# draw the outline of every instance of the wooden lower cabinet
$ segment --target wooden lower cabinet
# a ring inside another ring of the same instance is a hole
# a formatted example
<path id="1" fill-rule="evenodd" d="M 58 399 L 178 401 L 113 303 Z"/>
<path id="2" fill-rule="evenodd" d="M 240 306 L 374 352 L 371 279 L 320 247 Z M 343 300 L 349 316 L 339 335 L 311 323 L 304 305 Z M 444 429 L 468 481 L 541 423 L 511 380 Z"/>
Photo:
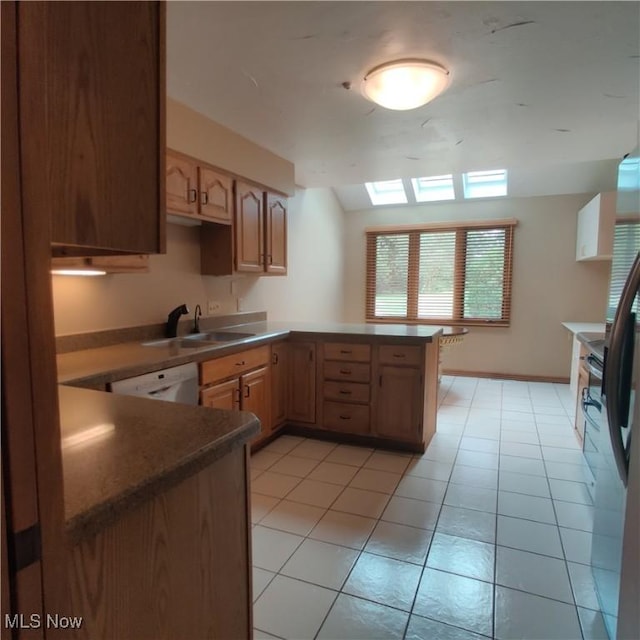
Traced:
<path id="1" fill-rule="evenodd" d="M 250 411 L 257 416 L 261 424 L 261 431 L 251 443 L 258 442 L 270 434 L 272 426 L 271 393 L 270 348 L 266 345 L 201 363 L 200 368 L 200 404 L 212 408 Z"/>
<path id="2" fill-rule="evenodd" d="M 251 563 L 248 482 L 246 447 L 240 446 L 197 473 L 125 514 L 98 534 L 83 541 L 71 548 L 68 557 L 68 572 L 71 589 L 71 610 L 83 613 L 83 625 L 73 636 L 70 630 L 65 637 L 86 638 L 112 638 L 122 640 L 157 640 L 163 638 L 249 638 L 251 634 Z"/>
<path id="3" fill-rule="evenodd" d="M 272 429 L 279 427 L 285 423 L 287 419 L 287 407 L 289 383 L 288 375 L 289 367 L 289 354 L 288 343 L 284 342 L 272 344 L 271 351 L 271 421 Z"/>
<path id="4" fill-rule="evenodd" d="M 315 424 L 316 420 L 316 344 L 312 342 L 300 342 L 292 341 L 289 346 L 289 389 L 288 418 L 290 422 Z"/>
<path id="5" fill-rule="evenodd" d="M 378 386 L 375 393 L 376 399 L 375 406 L 374 433 L 382 437 L 410 441 L 417 441 L 420 437 L 422 418 L 422 374 L 419 368 L 380 365 L 378 369 Z"/>
<path id="6" fill-rule="evenodd" d="M 243 375 L 240 379 L 241 389 L 241 410 L 254 413 L 260 421 L 261 425 L 261 431 L 254 441 L 263 439 L 271 434 L 270 378 L 269 371 L 269 367 L 266 366 Z"/>
<path id="7" fill-rule="evenodd" d="M 228 410 L 240 410 L 240 378 L 234 379 L 211 385 L 200 392 L 200 404 L 207 407 L 212 408 Z"/>

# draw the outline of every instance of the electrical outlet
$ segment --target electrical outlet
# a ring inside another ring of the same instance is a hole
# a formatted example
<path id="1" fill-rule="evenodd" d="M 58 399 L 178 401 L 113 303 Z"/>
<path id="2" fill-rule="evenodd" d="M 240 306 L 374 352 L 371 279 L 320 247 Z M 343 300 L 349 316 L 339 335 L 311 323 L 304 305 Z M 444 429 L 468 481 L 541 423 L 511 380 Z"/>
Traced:
<path id="1" fill-rule="evenodd" d="M 221 306 L 221 303 L 217 301 L 213 300 L 209 300 L 207 304 L 207 314 L 211 315 L 220 310 Z"/>

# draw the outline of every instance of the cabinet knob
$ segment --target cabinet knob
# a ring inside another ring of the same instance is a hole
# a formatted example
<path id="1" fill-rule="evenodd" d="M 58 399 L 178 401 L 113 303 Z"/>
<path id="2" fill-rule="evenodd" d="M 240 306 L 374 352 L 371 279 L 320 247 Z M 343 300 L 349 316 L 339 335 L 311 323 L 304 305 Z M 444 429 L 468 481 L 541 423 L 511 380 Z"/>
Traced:
<path id="1" fill-rule="evenodd" d="M 194 187 L 194 189 L 188 189 L 187 194 L 187 202 L 190 203 L 195 203 L 197 200 L 197 191 Z"/>
<path id="2" fill-rule="evenodd" d="M 206 191 L 202 191 L 204 192 L 201 192 L 201 204 L 205 205 L 208 204 L 208 194 Z"/>
<path id="3" fill-rule="evenodd" d="M 277 353 L 273 353 L 272 356 L 272 364 L 276 365 L 279 361 L 279 358 Z"/>

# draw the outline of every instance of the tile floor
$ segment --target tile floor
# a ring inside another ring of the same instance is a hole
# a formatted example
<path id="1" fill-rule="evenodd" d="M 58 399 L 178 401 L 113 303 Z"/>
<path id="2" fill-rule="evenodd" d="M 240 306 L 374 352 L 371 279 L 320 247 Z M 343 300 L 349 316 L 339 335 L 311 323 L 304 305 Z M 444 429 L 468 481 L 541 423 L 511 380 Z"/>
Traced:
<path id="1" fill-rule="evenodd" d="M 593 511 L 583 478 L 582 455 L 572 432 L 573 399 L 566 385 L 444 377 L 441 385 L 437 432 L 424 455 L 403 454 L 282 435 L 252 458 L 252 498 L 255 638 L 296 639 L 470 640 L 479 638 L 584 640 L 607 638 L 588 566 Z"/>

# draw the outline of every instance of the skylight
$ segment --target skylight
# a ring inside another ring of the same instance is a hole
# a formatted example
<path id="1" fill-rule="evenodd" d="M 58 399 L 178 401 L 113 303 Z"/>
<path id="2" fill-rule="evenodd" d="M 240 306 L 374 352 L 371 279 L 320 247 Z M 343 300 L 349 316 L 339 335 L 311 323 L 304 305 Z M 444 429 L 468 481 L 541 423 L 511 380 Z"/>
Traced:
<path id="1" fill-rule="evenodd" d="M 507 195 L 507 170 L 490 170 L 488 171 L 477 171 L 464 173 L 463 178 L 464 198 L 475 198 L 505 196 Z"/>
<path id="2" fill-rule="evenodd" d="M 453 183 L 453 176 L 450 174 L 446 175 L 414 178 L 411 181 L 416 201 L 420 202 L 451 200 L 455 199 L 455 195 Z"/>
<path id="3" fill-rule="evenodd" d="M 387 181 L 371 182 L 364 183 L 373 205 L 404 204 L 408 202 L 403 183 L 401 179 Z"/>

